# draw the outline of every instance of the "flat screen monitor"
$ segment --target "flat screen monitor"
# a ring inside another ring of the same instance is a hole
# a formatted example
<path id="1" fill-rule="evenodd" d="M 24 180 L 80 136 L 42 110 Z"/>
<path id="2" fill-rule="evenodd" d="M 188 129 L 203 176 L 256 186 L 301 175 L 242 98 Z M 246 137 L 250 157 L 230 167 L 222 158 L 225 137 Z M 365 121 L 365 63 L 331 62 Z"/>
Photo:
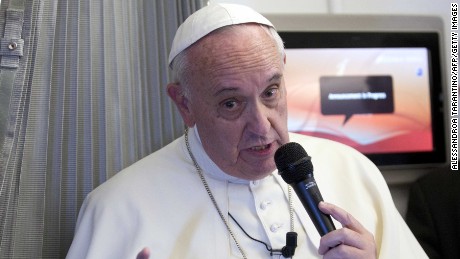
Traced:
<path id="1" fill-rule="evenodd" d="M 434 30 L 401 30 L 397 28 L 382 30 L 378 28 L 359 31 L 355 30 L 320 31 L 298 30 L 278 30 L 285 44 L 287 61 L 284 74 L 287 89 L 288 109 L 288 127 L 290 131 L 334 140 L 353 147 L 367 156 L 379 167 L 444 164 L 446 159 L 441 67 L 441 32 Z"/>

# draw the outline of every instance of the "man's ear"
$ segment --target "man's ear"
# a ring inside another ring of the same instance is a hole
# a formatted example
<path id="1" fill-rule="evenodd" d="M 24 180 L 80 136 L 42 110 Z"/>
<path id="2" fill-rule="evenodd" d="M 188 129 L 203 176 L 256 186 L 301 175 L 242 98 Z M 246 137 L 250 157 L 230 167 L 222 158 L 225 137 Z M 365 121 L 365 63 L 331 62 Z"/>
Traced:
<path id="1" fill-rule="evenodd" d="M 168 95 L 174 102 L 179 110 L 180 113 L 183 119 L 185 124 L 189 127 L 190 127 L 194 126 L 195 122 L 195 117 L 194 119 L 193 113 L 190 106 L 190 102 L 188 98 L 184 95 L 184 92 L 182 88 L 183 86 L 178 83 L 171 83 L 167 85 L 167 91 Z"/>

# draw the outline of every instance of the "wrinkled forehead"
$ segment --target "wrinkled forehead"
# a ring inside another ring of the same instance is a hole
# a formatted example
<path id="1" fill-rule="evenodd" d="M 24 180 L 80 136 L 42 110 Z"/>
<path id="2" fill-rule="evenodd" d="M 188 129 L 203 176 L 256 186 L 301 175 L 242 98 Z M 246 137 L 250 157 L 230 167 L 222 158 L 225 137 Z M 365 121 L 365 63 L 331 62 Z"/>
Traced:
<path id="1" fill-rule="evenodd" d="M 234 79 L 250 74 L 262 76 L 264 74 L 283 73 L 282 60 L 279 53 L 276 42 L 265 27 L 257 24 L 245 24 L 243 25 L 235 25 L 228 28 L 223 28 L 208 35 L 197 42 L 192 46 L 186 50 L 187 61 L 188 65 L 188 78 L 193 79 L 194 84 L 200 84 L 209 83 L 213 85 L 223 80 Z"/>
<path id="2" fill-rule="evenodd" d="M 267 27 L 257 24 L 241 24 L 239 25 L 233 25 L 220 28 L 207 35 L 188 48 L 186 51 L 189 61 L 194 61 L 205 62 L 209 60 L 213 60 L 215 64 L 228 62 L 237 59 L 255 59 L 269 55 L 278 56 L 277 43 L 270 33 Z"/>
<path id="3" fill-rule="evenodd" d="M 178 29 L 172 44 L 171 51 L 169 57 L 169 62 L 170 66 L 175 57 L 180 53 L 210 33 L 218 29 L 231 25 L 250 23 L 255 23 L 273 27 L 272 23 L 260 14 L 256 12 L 252 9 L 246 6 L 234 4 L 217 4 L 213 3 L 199 10 L 188 17 Z"/>

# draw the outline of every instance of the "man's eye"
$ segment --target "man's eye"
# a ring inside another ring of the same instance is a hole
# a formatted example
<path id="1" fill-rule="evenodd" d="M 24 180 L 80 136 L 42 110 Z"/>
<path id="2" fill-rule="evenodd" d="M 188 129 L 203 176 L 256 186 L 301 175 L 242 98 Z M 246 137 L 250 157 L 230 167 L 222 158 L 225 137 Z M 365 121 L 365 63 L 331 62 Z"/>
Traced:
<path id="1" fill-rule="evenodd" d="M 222 101 L 219 106 L 218 112 L 221 117 L 227 120 L 233 120 L 238 118 L 243 110 L 245 106 L 245 102 L 241 102 L 240 100 L 236 99 L 229 99 Z"/>
<path id="2" fill-rule="evenodd" d="M 265 96 L 267 97 L 271 97 L 275 96 L 278 92 L 278 88 L 274 88 L 276 87 L 272 88 L 271 88 L 266 91 L 265 92 Z"/>
<path id="3" fill-rule="evenodd" d="M 226 109 L 230 109 L 229 110 L 234 108 L 234 106 L 235 108 L 237 104 L 236 101 L 232 100 L 231 100 L 224 102 L 223 105 Z"/>

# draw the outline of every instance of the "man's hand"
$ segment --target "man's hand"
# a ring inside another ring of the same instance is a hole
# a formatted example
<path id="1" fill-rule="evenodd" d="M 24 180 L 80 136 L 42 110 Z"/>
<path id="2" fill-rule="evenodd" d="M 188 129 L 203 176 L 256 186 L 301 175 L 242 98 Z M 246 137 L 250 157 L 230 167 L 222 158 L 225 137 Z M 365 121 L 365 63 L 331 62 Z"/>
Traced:
<path id="1" fill-rule="evenodd" d="M 332 215 L 331 216 L 342 224 L 343 228 L 332 231 L 322 237 L 320 241 L 320 245 L 318 250 L 319 254 L 323 256 L 324 259 L 340 258 L 359 258 L 368 259 L 377 258 L 377 254 L 375 241 L 373 235 L 367 230 L 351 215 L 344 210 L 332 204 L 320 201 L 319 208 L 323 213 Z"/>
<path id="2" fill-rule="evenodd" d="M 142 249 L 138 254 L 136 258 L 137 259 L 148 259 L 150 256 L 150 252 L 149 248 L 146 247 Z"/>

